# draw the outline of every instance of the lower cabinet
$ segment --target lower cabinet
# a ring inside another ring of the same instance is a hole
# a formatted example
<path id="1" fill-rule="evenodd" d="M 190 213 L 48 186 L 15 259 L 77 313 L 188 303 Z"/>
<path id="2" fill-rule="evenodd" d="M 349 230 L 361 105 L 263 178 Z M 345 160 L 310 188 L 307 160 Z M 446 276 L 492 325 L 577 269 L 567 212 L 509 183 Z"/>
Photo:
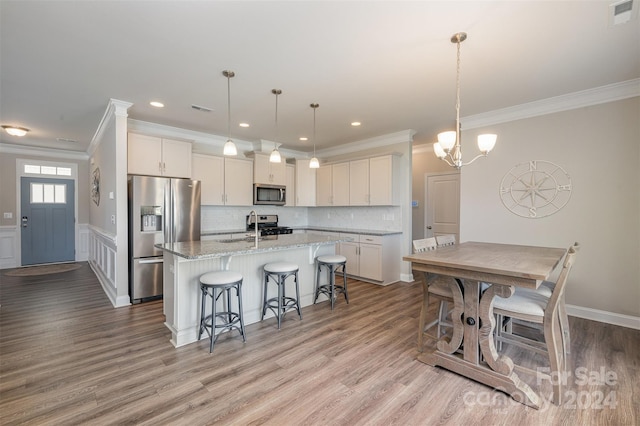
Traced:
<path id="1" fill-rule="evenodd" d="M 344 242 L 340 242 L 339 253 L 347 258 L 347 274 L 368 281 L 385 285 L 398 281 L 400 276 L 400 255 L 401 235 L 377 236 L 360 234 L 340 233 L 341 237 L 350 238 L 354 241 Z"/>

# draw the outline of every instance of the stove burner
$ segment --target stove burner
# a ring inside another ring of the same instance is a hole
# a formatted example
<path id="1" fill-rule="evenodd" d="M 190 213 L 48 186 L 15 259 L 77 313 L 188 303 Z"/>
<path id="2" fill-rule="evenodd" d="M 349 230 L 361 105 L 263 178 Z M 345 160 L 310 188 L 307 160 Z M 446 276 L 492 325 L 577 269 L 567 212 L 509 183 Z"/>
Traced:
<path id="1" fill-rule="evenodd" d="M 292 234 L 292 229 L 287 227 L 268 227 L 264 228 L 261 228 L 261 236 L 281 235 L 284 234 Z"/>

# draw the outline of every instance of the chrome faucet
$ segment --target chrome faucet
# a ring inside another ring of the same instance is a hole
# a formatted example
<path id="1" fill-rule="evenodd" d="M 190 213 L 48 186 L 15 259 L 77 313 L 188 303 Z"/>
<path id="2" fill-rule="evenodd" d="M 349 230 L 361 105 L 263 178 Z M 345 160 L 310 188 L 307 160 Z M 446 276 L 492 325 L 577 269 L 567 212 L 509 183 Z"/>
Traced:
<path id="1" fill-rule="evenodd" d="M 252 236 L 256 237 L 255 238 L 255 247 L 257 250 L 258 246 L 258 216 L 256 211 L 252 210 L 249 215 L 249 223 L 251 223 L 251 218 L 252 214 L 255 218 L 254 225 L 254 233 Z"/>

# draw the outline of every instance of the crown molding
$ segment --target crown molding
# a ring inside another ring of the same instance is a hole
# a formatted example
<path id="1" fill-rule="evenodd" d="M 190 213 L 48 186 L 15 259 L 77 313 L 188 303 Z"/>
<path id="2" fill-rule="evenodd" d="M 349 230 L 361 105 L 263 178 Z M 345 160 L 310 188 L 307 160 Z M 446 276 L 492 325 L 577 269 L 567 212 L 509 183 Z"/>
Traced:
<path id="1" fill-rule="evenodd" d="M 466 130 L 523 119 L 570 110 L 640 96 L 640 78 L 598 87 L 568 94 L 505 108 L 461 118 L 462 128 Z"/>
<path id="2" fill-rule="evenodd" d="M 104 113 L 102 118 L 86 151 L 89 156 L 92 156 L 101 141 L 104 133 L 108 126 L 111 120 L 115 116 L 123 116 L 127 118 L 128 114 L 127 110 L 134 104 L 132 103 L 111 98 Z"/>
<path id="3" fill-rule="evenodd" d="M 42 157 L 57 158 L 68 160 L 74 160 L 85 161 L 89 159 L 89 155 L 85 152 L 74 151 L 30 146 L 25 146 L 1 143 L 0 144 L 0 152 L 8 154 L 29 155 Z"/>
<path id="4" fill-rule="evenodd" d="M 317 150 L 315 155 L 318 157 L 331 157 L 343 155 L 370 149 L 392 145 L 402 143 L 411 143 L 416 132 L 415 130 L 410 129 L 367 139 L 352 142 L 329 148 Z M 307 153 L 305 157 L 309 157 Z"/>

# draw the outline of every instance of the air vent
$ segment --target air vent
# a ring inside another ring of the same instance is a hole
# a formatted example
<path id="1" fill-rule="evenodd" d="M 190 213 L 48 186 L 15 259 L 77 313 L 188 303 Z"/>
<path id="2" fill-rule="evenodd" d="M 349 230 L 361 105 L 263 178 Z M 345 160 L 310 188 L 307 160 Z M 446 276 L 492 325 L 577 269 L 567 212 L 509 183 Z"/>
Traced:
<path id="1" fill-rule="evenodd" d="M 623 24 L 628 22 L 636 18 L 637 14 L 637 5 L 634 5 L 634 0 L 624 0 L 609 5 L 609 25 L 611 26 Z"/>
<path id="2" fill-rule="evenodd" d="M 59 142 L 65 142 L 76 143 L 79 141 L 65 138 L 57 138 L 55 139 Z"/>
<path id="3" fill-rule="evenodd" d="M 206 107 L 193 104 L 192 103 L 191 107 L 196 110 L 204 112 L 210 112 L 213 110 L 211 109 Z"/>

